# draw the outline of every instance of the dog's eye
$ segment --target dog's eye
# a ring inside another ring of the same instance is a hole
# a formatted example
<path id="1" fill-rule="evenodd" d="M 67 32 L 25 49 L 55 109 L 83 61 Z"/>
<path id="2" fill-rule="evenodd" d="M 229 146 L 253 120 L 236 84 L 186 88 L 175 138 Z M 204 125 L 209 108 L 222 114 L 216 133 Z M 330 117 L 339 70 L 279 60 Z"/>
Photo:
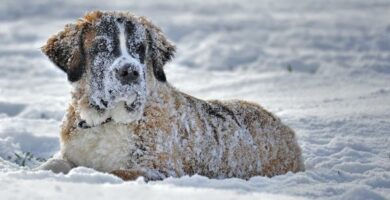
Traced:
<path id="1" fill-rule="evenodd" d="M 95 40 L 94 46 L 92 50 L 92 52 L 96 54 L 97 53 L 107 52 L 111 52 L 112 50 L 112 48 L 108 42 L 107 39 L 100 37 Z"/>
<path id="2" fill-rule="evenodd" d="M 106 43 L 102 41 L 97 44 L 97 49 L 99 52 L 108 51 L 108 48 Z"/>
<path id="3" fill-rule="evenodd" d="M 141 44 L 141 46 L 140 44 L 137 48 L 137 53 L 143 53 L 145 50 L 145 46 Z"/>
<path id="4" fill-rule="evenodd" d="M 143 63 L 144 58 L 145 54 L 145 46 L 142 44 L 138 46 L 136 51 L 141 62 Z"/>

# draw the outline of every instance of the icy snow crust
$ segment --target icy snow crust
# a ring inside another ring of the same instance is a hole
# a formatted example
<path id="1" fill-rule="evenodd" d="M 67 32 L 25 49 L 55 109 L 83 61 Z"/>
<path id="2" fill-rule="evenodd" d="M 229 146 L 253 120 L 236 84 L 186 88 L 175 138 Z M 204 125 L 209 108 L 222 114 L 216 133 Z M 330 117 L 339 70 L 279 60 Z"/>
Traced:
<path id="1" fill-rule="evenodd" d="M 0 44 L 0 195 L 2 199 L 64 199 L 83 198 L 106 199 L 110 198 L 125 199 L 131 197 L 137 199 L 197 199 L 204 198 L 225 199 L 229 197 L 236 199 L 390 199 L 390 158 L 389 154 L 390 106 L 390 46 L 389 1 L 370 1 L 265 1 L 255 4 L 251 1 L 228 2 L 214 1 L 208 3 L 175 1 L 144 1 L 135 3 L 126 1 L 105 2 L 69 1 L 59 3 L 51 1 L 15 1 L 7 0 L 0 4 L 1 34 Z M 163 181 L 145 183 L 141 180 L 126 183 L 113 176 L 85 168 L 76 168 L 67 175 L 56 175 L 49 172 L 33 172 L 28 169 L 38 165 L 40 158 L 48 158 L 59 150 L 58 135 L 60 123 L 70 98 L 65 74 L 56 68 L 37 50 L 49 36 L 88 10 L 93 9 L 127 10 L 150 17 L 179 46 L 175 61 L 166 67 L 168 81 L 183 91 L 207 99 L 226 99 L 237 98 L 255 101 L 272 111 L 297 132 L 305 160 L 306 171 L 298 174 L 288 174 L 271 178 L 255 177 L 247 181 L 236 179 L 212 180 L 199 176 L 176 178 L 169 178 Z M 20 167 L 25 152 L 31 152 L 34 156 L 24 162 L 27 167 Z"/>

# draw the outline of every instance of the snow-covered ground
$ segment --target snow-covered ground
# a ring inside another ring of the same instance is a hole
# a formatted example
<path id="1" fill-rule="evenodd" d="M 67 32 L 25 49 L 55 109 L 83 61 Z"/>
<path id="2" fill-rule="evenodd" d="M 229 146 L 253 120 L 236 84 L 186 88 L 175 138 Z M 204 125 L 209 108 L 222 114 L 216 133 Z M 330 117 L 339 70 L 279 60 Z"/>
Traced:
<path id="1" fill-rule="evenodd" d="M 76 198 L 93 199 L 333 199 L 353 200 L 390 199 L 390 0 L 327 0 L 305 1 L 275 0 L 253 1 L 249 0 L 231 1 L 189 1 L 173 0 L 113 1 L 1 0 L 0 8 L 0 199 L 72 199 Z M 295 174 L 290 173 L 272 178 L 254 177 L 248 181 L 237 179 L 213 180 L 200 176 L 170 178 L 163 181 L 145 183 L 142 179 L 131 182 L 124 182 L 113 176 L 85 168 L 76 168 L 67 175 L 56 175 L 49 172 L 31 172 L 30 168 L 36 166 L 59 150 L 58 136 L 60 123 L 69 99 L 69 85 L 64 74 L 50 63 L 38 49 L 49 36 L 62 28 L 64 24 L 75 21 L 87 11 L 96 9 L 111 10 L 124 10 L 147 16 L 155 22 L 178 47 L 176 59 L 166 67 L 168 80 L 181 90 L 205 99 L 244 99 L 257 102 L 276 114 L 296 131 L 302 148 L 307 171 Z"/>

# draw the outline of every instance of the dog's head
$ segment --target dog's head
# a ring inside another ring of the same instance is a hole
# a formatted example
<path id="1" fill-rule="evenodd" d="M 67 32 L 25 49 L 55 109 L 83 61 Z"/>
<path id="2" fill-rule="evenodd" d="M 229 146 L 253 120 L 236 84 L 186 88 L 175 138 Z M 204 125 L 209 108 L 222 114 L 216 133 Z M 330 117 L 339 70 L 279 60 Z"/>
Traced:
<path id="1" fill-rule="evenodd" d="M 82 120 L 86 121 L 88 125 L 97 125 L 109 119 L 119 122 L 126 123 L 133 121 L 141 117 L 147 97 L 148 89 L 154 87 L 149 84 L 161 83 L 165 84 L 166 80 L 163 65 L 173 57 L 175 47 L 164 36 L 160 30 L 144 17 L 140 17 L 127 13 L 94 11 L 89 13 L 75 24 L 67 25 L 64 30 L 50 38 L 42 49 L 49 59 L 67 74 L 68 79 L 74 87 L 73 98 L 78 105 L 78 112 Z"/>

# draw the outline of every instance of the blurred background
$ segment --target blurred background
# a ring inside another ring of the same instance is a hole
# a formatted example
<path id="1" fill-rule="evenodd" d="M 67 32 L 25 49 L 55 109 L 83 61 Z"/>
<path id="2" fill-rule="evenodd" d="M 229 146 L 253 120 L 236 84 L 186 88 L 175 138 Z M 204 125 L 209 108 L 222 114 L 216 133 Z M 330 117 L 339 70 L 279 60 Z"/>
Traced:
<path id="1" fill-rule="evenodd" d="M 246 0 L 240 1 L 223 0 L 204 1 L 153 0 L 133 1 L 118 0 L 108 1 L 99 0 L 95 1 L 85 1 L 71 0 L 67 1 L 51 0 L 1 0 L 0 11 L 1 28 L 0 41 L 2 58 L 12 56 L 33 56 L 39 53 L 38 49 L 50 35 L 60 30 L 66 23 L 70 23 L 83 16 L 87 11 L 96 10 L 114 10 L 129 11 L 139 15 L 146 16 L 162 28 L 168 37 L 178 45 L 178 52 L 175 64 L 185 67 L 218 70 L 252 69 L 260 71 L 291 70 L 308 73 L 326 73 L 330 70 L 352 70 L 359 74 L 364 67 L 376 72 L 389 73 L 390 64 L 390 2 L 385 0 L 345 0 L 341 1 L 333 0 L 305 1 L 265 0 L 259 1 Z"/>

